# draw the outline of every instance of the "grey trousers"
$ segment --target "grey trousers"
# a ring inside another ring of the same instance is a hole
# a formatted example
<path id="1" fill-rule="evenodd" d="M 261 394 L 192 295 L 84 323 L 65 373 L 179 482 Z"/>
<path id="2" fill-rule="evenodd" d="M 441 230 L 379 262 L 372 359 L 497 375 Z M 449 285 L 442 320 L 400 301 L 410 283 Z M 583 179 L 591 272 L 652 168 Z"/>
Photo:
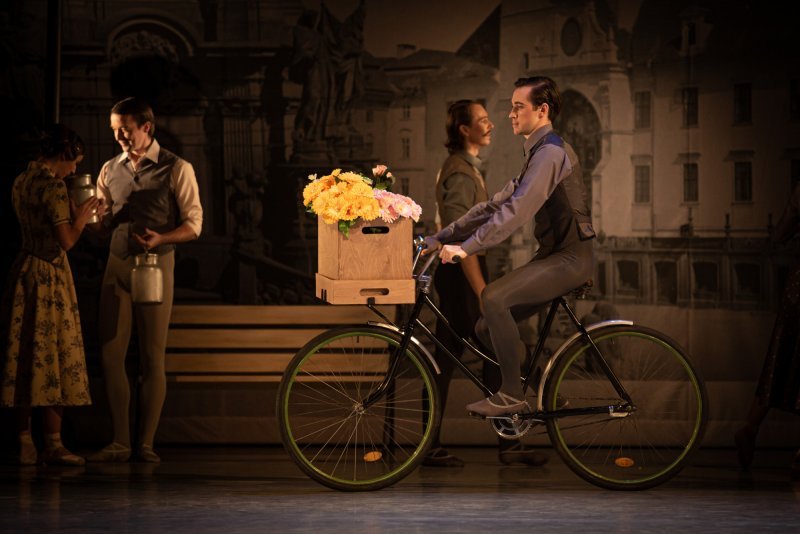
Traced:
<path id="1" fill-rule="evenodd" d="M 114 427 L 114 442 L 131 447 L 129 414 L 130 390 L 125 367 L 125 362 L 134 319 L 137 327 L 142 377 L 141 394 L 141 433 L 139 443 L 152 446 L 166 394 L 165 355 L 167 336 L 172 308 L 174 285 L 174 251 L 159 255 L 158 264 L 163 274 L 163 304 L 134 305 L 131 300 L 130 285 L 130 274 L 136 260 L 132 255 L 124 260 L 110 253 L 101 289 L 99 328 L 101 351 L 107 394 Z"/>
<path id="2" fill-rule="evenodd" d="M 594 275 L 593 240 L 575 242 L 565 249 L 551 254 L 543 258 L 538 257 L 487 285 L 481 296 L 482 316 L 476 326 L 476 334 L 487 347 L 492 346 L 500 364 L 502 376 L 501 391 L 520 400 L 523 396 L 520 375 L 520 363 L 525 355 L 525 346 L 520 337 L 517 322 L 533 315 L 554 299 L 582 285 Z"/>

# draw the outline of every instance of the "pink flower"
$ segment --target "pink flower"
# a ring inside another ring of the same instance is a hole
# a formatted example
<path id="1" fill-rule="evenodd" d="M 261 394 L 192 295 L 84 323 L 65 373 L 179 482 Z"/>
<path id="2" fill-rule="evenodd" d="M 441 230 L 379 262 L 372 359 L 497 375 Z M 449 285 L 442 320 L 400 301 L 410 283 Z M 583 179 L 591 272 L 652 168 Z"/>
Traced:
<path id="1" fill-rule="evenodd" d="M 381 219 L 388 223 L 392 223 L 399 217 L 407 217 L 417 222 L 421 214 L 421 207 L 410 198 L 405 196 L 381 190 L 374 190 L 373 195 L 378 202 L 380 207 L 380 215 Z"/>

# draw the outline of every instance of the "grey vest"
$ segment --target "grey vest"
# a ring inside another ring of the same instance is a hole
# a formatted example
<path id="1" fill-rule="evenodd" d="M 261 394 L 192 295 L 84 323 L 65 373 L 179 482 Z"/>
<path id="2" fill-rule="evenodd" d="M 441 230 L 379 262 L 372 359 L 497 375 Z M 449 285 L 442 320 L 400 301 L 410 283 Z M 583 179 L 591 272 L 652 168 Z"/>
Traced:
<path id="1" fill-rule="evenodd" d="M 115 226 L 112 236 L 110 250 L 117 257 L 122 258 L 144 252 L 143 248 L 133 239 L 133 234 L 143 234 L 145 227 L 162 234 L 178 227 L 178 207 L 171 186 L 173 169 L 179 157 L 161 147 L 159 151 L 158 163 L 145 158 L 136 173 L 117 158 L 110 161 L 107 170 L 107 183 L 114 205 L 122 204 L 121 208 L 114 213 L 113 222 Z M 173 244 L 159 246 L 149 251 L 161 254 L 174 250 Z"/>
<path id="2" fill-rule="evenodd" d="M 529 155 L 529 160 L 537 150 L 546 144 L 551 144 L 562 147 L 565 151 L 573 168 L 573 172 L 559 184 L 540 210 L 536 213 L 534 235 L 541 246 L 536 256 L 541 257 L 563 249 L 575 242 L 594 238 L 595 234 L 591 221 L 591 214 L 583 181 L 582 171 L 577 156 L 571 146 L 567 144 L 554 132 L 549 132 L 532 149 Z"/>

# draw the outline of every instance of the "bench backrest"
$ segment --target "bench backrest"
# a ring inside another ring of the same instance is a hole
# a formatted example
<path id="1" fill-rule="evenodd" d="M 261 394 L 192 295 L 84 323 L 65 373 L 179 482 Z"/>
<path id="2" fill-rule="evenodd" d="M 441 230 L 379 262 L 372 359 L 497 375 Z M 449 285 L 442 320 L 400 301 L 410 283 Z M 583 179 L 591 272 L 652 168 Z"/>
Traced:
<path id="1" fill-rule="evenodd" d="M 334 326 L 362 324 L 368 321 L 380 321 L 379 317 L 364 305 L 352 306 L 314 305 L 308 306 L 182 305 L 174 305 L 167 342 L 166 371 L 168 380 L 178 382 L 226 382 L 279 381 L 287 364 L 300 348 L 317 335 Z M 391 320 L 395 318 L 396 306 L 378 306 L 379 310 Z"/>

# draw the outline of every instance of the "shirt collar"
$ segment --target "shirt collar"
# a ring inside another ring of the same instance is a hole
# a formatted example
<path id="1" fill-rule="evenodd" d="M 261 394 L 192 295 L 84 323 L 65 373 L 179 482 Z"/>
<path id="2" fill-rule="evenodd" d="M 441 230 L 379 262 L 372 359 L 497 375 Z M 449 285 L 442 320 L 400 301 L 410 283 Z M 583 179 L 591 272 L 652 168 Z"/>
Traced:
<path id="1" fill-rule="evenodd" d="M 143 159 L 148 159 L 157 164 L 159 158 L 160 150 L 160 145 L 154 137 L 151 143 L 144 154 Z M 129 158 L 128 152 L 123 151 L 118 158 L 118 162 L 126 162 Z"/>
<path id="2" fill-rule="evenodd" d="M 480 170 L 483 162 L 479 157 L 473 155 L 466 152 L 466 151 L 461 150 L 454 153 L 454 154 L 463 159 L 468 163 L 476 168 Z"/>
<path id="3" fill-rule="evenodd" d="M 524 155 L 527 156 L 530 152 L 533 147 L 548 133 L 553 130 L 551 123 L 546 125 L 541 127 L 534 132 L 527 138 L 524 144 Z"/>

